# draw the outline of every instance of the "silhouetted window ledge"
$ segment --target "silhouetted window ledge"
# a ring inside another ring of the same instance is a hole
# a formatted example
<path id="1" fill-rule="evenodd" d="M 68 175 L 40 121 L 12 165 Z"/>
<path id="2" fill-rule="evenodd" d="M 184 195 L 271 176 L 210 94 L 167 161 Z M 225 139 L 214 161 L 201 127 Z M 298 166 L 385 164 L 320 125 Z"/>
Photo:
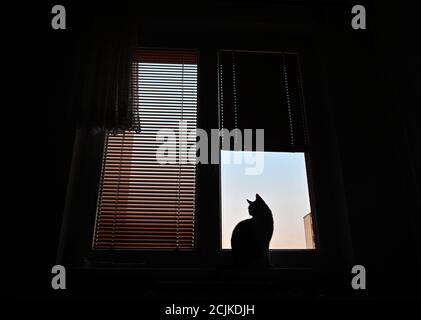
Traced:
<path id="1" fill-rule="evenodd" d="M 250 273 L 267 273 L 271 272 L 292 271 L 290 270 L 299 271 L 307 271 L 315 269 L 314 267 L 278 267 L 274 266 L 266 268 L 238 268 L 229 266 L 201 267 L 150 267 L 145 264 L 141 263 L 120 263 L 103 261 L 103 262 L 90 263 L 90 264 L 78 270 L 124 270 L 152 272 L 184 272 L 195 271 L 199 272 L 218 271 L 228 273 L 235 273 L 239 272 Z"/>
<path id="2" fill-rule="evenodd" d="M 119 270 L 148 271 L 155 270 L 158 272 L 164 271 L 175 272 L 182 270 L 198 270 L 202 271 L 211 270 L 226 273 L 234 272 L 267 273 L 282 272 L 286 270 L 311 270 L 316 268 L 320 265 L 321 259 L 320 260 L 321 252 L 318 250 L 274 250 L 271 254 L 271 262 L 272 266 L 268 268 L 257 268 L 249 267 L 239 268 L 232 265 L 232 259 L 230 250 L 223 250 L 217 254 L 214 260 L 210 261 L 206 261 L 199 256 L 197 252 L 153 252 L 143 257 L 137 252 L 121 252 L 113 253 L 107 252 L 99 253 L 97 252 L 89 257 L 85 258 L 77 267 L 81 269 L 90 270 Z"/>
<path id="3" fill-rule="evenodd" d="M 206 268 L 151 268 L 126 265 L 127 266 L 119 266 L 84 269 L 72 269 L 68 272 L 75 281 L 73 285 L 75 290 L 82 289 L 89 283 L 98 296 L 110 297 L 117 292 L 119 298 L 126 297 L 130 298 L 137 297 L 145 297 L 161 299 L 166 296 L 170 298 L 194 295 L 194 298 L 212 297 L 219 298 L 223 295 L 227 298 L 237 298 L 247 292 L 247 297 L 256 299 L 267 298 L 273 298 L 273 292 L 287 296 L 296 291 L 298 295 L 311 295 L 323 272 L 313 268 L 272 268 L 263 270 L 222 268 L 218 267 Z M 102 289 L 96 289 L 97 286 Z"/>
<path id="4" fill-rule="evenodd" d="M 85 266 L 81 268 L 76 268 L 75 270 L 86 272 L 98 272 L 104 275 L 110 275 L 131 273 L 146 277 L 153 276 L 177 276 L 180 280 L 197 277 L 199 278 L 212 276 L 222 278 L 227 277 L 233 280 L 242 280 L 246 276 L 251 276 L 263 279 L 270 278 L 274 276 L 307 274 L 315 272 L 319 268 L 313 267 L 278 267 L 274 266 L 267 268 L 240 268 L 229 266 L 199 267 L 155 267 L 147 266 L 146 263 L 125 263 L 109 261 L 99 261 L 95 262 L 89 261 L 85 261 Z"/>

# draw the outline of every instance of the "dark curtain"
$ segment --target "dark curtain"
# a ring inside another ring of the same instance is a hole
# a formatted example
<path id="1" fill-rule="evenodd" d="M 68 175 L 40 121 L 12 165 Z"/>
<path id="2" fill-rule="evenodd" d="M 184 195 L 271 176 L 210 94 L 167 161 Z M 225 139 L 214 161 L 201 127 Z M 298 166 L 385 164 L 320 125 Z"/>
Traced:
<path id="1" fill-rule="evenodd" d="M 94 15 L 89 23 L 90 28 L 86 32 L 81 51 L 81 68 L 79 85 L 80 91 L 78 119 L 79 125 L 95 132 L 102 130 L 115 133 L 126 130 L 133 130 L 140 133 L 140 126 L 138 113 L 131 100 L 130 79 L 131 49 L 137 45 L 137 28 L 134 17 L 129 8 L 117 9 L 110 7 L 106 7 Z"/>

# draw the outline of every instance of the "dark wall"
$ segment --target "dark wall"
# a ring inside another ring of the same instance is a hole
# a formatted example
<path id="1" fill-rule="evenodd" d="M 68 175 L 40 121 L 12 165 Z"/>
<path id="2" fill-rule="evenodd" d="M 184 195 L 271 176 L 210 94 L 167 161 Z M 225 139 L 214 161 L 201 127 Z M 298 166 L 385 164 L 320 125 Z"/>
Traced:
<path id="1" fill-rule="evenodd" d="M 342 28 L 348 12 L 333 10 L 327 14 L 324 27 L 326 53 L 330 100 L 333 105 L 345 185 L 353 245 L 356 261 L 366 266 L 372 275 L 371 282 L 379 290 L 375 293 L 381 296 L 395 296 L 404 295 L 409 288 L 415 288 L 420 259 L 420 244 L 416 234 L 420 224 L 419 215 L 420 209 L 416 178 L 416 162 L 414 150 L 420 145 L 415 140 L 415 122 L 419 121 L 419 93 L 414 88 L 417 81 L 415 74 L 419 67 L 411 62 L 417 54 L 414 41 L 415 25 L 411 25 L 411 18 L 414 14 L 409 7 L 392 8 L 369 2 L 368 9 L 368 29 L 366 33 L 358 33 L 347 27 Z M 393 273 L 400 275 L 395 278 L 388 280 L 387 274 Z"/>
<path id="2" fill-rule="evenodd" d="M 420 92 L 417 88 L 420 69 L 416 44 L 417 33 L 415 9 L 401 5 L 397 8 L 369 2 L 367 6 L 367 31 L 354 31 L 350 25 L 352 3 L 344 1 L 289 1 L 277 6 L 274 2 L 246 2 L 230 3 L 221 1 L 190 8 L 188 12 L 172 7 L 162 10 L 159 4 L 135 6 L 142 20 L 140 37 L 145 44 L 162 45 L 159 35 L 171 39 L 174 43 L 185 42 L 204 47 L 209 42 L 229 46 L 229 38 L 224 36 L 224 29 L 241 24 L 249 32 L 238 36 L 258 40 L 253 29 L 265 30 L 268 38 L 280 28 L 287 34 L 304 34 L 310 38 L 320 59 L 320 71 L 322 75 L 323 100 L 332 111 L 333 123 L 339 150 L 336 156 L 340 159 L 355 262 L 367 266 L 369 291 L 361 297 L 397 297 L 414 296 L 420 268 L 420 247 L 418 231 L 420 227 L 419 158 L 415 153 L 419 148 Z M 32 163 L 31 206 L 26 210 L 39 217 L 34 237 L 39 241 L 35 248 L 29 247 L 26 257 L 34 261 L 35 284 L 19 294 L 29 296 L 57 298 L 50 288 L 51 268 L 55 263 L 72 156 L 77 114 L 75 104 L 83 73 L 80 63 L 91 22 L 97 14 L 112 12 L 113 7 L 63 3 L 67 10 L 67 31 L 52 30 L 50 26 L 51 8 L 55 2 L 34 7 L 39 19 L 29 32 L 31 45 L 36 54 L 35 84 L 32 96 L 32 123 L 37 133 L 32 135 Z M 210 29 L 214 29 L 205 40 L 200 32 Z M 187 38 L 176 35 L 185 31 L 191 35 Z M 181 12 L 178 18 L 173 12 Z M 192 31 L 190 25 L 198 26 Z"/>

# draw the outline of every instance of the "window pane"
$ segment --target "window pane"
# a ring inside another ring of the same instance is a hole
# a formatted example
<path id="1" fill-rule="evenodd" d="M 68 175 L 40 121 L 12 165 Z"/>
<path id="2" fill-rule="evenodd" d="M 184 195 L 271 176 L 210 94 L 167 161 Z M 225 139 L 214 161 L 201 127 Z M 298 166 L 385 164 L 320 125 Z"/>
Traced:
<path id="1" fill-rule="evenodd" d="M 131 90 L 134 102 L 138 107 L 141 126 L 141 133 L 129 132 L 108 135 L 106 139 L 93 249 L 193 249 L 195 245 L 196 164 L 185 160 L 190 149 L 195 150 L 197 118 L 197 66 L 192 52 L 145 50 L 139 50 L 136 56 L 138 60 L 133 63 Z M 184 63 L 173 63 L 181 60 Z M 165 153 L 158 153 L 164 149 Z"/>
<path id="2" fill-rule="evenodd" d="M 272 211 L 274 222 L 274 230 L 269 249 L 311 249 L 315 247 L 313 238 L 313 230 L 310 212 L 310 205 L 304 153 L 265 152 L 221 151 L 221 186 L 222 208 L 222 249 L 231 249 L 230 241 L 232 232 L 236 224 L 245 219 L 249 219 L 247 199 L 254 201 L 256 193 L 260 195 Z M 261 174 L 249 175 L 246 170 L 256 165 L 261 160 Z M 246 161 L 245 156 L 257 161 L 253 165 Z M 234 157 L 239 157 L 241 163 L 234 163 Z"/>

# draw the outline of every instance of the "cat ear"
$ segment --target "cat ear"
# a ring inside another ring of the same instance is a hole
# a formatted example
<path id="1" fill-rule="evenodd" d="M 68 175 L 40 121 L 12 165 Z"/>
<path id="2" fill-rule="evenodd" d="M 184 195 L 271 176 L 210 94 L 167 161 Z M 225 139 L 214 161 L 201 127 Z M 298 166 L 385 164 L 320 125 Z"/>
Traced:
<path id="1" fill-rule="evenodd" d="M 258 200 L 263 201 L 263 200 L 260 196 L 260 195 L 256 193 L 256 200 Z"/>
<path id="2" fill-rule="evenodd" d="M 249 204 L 252 204 L 253 202 L 247 199 L 246 199 Z"/>

